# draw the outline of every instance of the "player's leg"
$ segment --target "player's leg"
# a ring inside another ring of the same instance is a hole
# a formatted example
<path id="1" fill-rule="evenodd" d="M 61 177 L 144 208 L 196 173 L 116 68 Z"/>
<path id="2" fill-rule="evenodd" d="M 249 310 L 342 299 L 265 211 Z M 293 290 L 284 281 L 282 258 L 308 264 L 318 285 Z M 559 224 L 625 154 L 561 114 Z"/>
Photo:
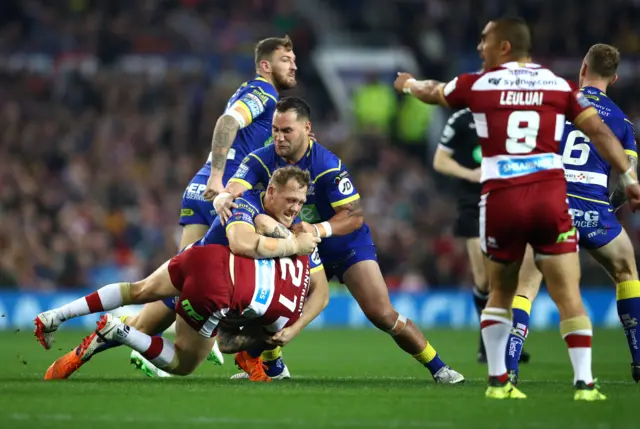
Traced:
<path id="1" fill-rule="evenodd" d="M 45 348 L 49 349 L 54 339 L 55 331 L 65 321 L 77 317 L 111 310 L 126 305 L 148 303 L 171 296 L 175 291 L 167 270 L 168 262 L 166 262 L 147 278 L 134 283 L 126 282 L 109 284 L 90 294 L 57 308 L 40 313 L 34 320 L 34 334 Z"/>
<path id="2" fill-rule="evenodd" d="M 529 332 L 529 327 L 531 307 L 539 291 L 542 280 L 542 274 L 538 269 L 535 262 L 533 249 L 528 245 L 520 268 L 518 278 L 518 285 L 512 307 L 512 327 L 507 346 L 506 363 L 507 369 L 513 384 L 517 384 L 517 380 L 519 369 L 519 362 L 528 362 L 529 358 L 523 351 L 524 344 Z"/>
<path id="3" fill-rule="evenodd" d="M 375 258 L 375 246 L 369 246 L 373 249 L 363 248 L 356 249 L 352 266 L 348 266 L 341 277 L 352 295 L 358 303 L 367 318 L 379 329 L 391 335 L 394 340 L 402 350 L 414 357 L 417 361 L 428 369 L 437 382 L 452 384 L 463 382 L 465 377 L 451 369 L 442 361 L 434 348 L 425 338 L 423 334 L 413 322 L 397 312 L 391 304 L 387 286 Z"/>
<path id="4" fill-rule="evenodd" d="M 632 376 L 636 382 L 640 381 L 640 345 L 638 341 L 637 322 L 640 318 L 640 286 L 633 247 L 626 232 L 620 227 L 620 233 L 610 242 L 604 246 L 588 250 L 591 254 L 607 271 L 616 284 L 617 311 L 626 336 L 632 360 Z M 608 230 L 609 234 L 613 235 L 614 231 Z"/>
<path id="5" fill-rule="evenodd" d="M 53 311 L 52 315 L 45 316 L 50 320 L 59 318 L 58 313 L 82 315 L 85 311 L 101 312 L 110 310 L 118 307 L 117 302 L 124 302 L 120 305 L 143 303 L 146 298 L 154 302 L 160 297 L 173 296 L 178 293 L 172 282 L 168 272 L 168 261 L 148 277 L 140 282 L 119 284 L 131 286 L 127 288 L 122 286 L 120 290 L 121 295 L 118 299 L 117 289 L 113 285 L 109 285 L 91 294 L 86 297 L 82 298 Z M 120 342 L 111 342 L 97 341 L 95 336 L 90 336 L 93 341 L 86 342 L 88 337 L 76 348 L 55 361 L 48 369 L 45 375 L 45 379 L 65 379 L 69 377 L 99 351 L 103 351 L 113 347 Z M 45 313 L 41 313 L 36 320 L 41 317 Z M 96 310 L 97 306 L 101 308 Z"/>
<path id="6" fill-rule="evenodd" d="M 471 238 L 466 240 L 466 246 L 472 271 L 474 282 L 473 297 L 476 310 L 479 319 L 483 310 L 486 306 L 489 294 L 489 290 L 485 266 L 485 259 L 481 250 L 479 238 Z M 478 354 L 477 358 L 479 362 L 486 362 L 486 353 L 481 333 L 480 336 Z"/>
<path id="7" fill-rule="evenodd" d="M 578 252 L 578 233 L 573 224 L 566 201 L 566 191 L 563 187 L 555 186 L 551 183 L 539 183 L 537 187 L 539 195 L 546 195 L 545 199 L 539 204 L 528 206 L 537 222 L 536 228 L 531 231 L 529 238 L 536 255 L 536 262 L 544 277 L 548 292 L 558 308 L 560 316 L 560 331 L 567 345 L 574 373 L 573 383 L 576 390 L 573 399 L 590 401 L 607 399 L 598 390 L 592 375 L 592 325 L 583 305 L 579 287 L 580 277 L 580 264 Z"/>

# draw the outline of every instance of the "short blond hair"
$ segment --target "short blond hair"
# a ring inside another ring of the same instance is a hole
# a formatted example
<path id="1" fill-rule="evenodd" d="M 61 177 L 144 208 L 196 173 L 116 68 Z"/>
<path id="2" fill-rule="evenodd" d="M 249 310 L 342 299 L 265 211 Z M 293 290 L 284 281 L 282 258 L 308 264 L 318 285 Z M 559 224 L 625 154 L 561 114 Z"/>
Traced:
<path id="1" fill-rule="evenodd" d="M 295 180 L 301 188 L 305 187 L 309 187 L 311 181 L 309 172 L 300 168 L 292 165 L 284 167 L 275 170 L 269 182 L 270 186 L 272 184 L 279 187 L 285 186 L 290 180 Z"/>

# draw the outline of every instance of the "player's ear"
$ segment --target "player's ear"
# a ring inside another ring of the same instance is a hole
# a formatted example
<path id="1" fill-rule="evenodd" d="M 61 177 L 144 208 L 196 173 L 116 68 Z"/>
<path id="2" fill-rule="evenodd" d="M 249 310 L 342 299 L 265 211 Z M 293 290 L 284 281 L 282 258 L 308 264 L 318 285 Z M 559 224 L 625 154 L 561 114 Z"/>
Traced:
<path id="1" fill-rule="evenodd" d="M 311 131 L 311 122 L 309 121 L 308 120 L 305 124 L 305 130 L 306 134 L 309 134 Z"/>
<path id="2" fill-rule="evenodd" d="M 500 42 L 500 54 L 504 56 L 509 56 L 511 53 L 511 44 L 510 42 L 505 40 L 505 41 Z"/>
<path id="3" fill-rule="evenodd" d="M 267 60 L 261 60 L 259 64 L 260 64 L 260 70 L 266 72 L 271 73 L 272 71 L 271 63 Z"/>

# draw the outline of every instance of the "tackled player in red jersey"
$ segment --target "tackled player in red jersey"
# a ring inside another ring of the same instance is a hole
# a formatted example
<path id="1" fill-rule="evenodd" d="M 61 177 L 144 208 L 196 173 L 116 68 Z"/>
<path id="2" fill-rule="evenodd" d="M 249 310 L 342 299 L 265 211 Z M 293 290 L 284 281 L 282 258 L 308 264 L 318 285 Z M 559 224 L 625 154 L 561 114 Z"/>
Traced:
<path id="1" fill-rule="evenodd" d="M 480 239 L 487 261 L 490 297 L 481 317 L 482 334 L 487 350 L 489 385 L 485 396 L 497 399 L 527 397 L 509 382 L 505 362 L 506 347 L 511 327 L 511 307 L 517 286 L 518 274 L 527 243 L 531 244 L 536 254 L 536 263 L 543 274 L 550 294 L 559 309 L 561 332 L 568 347 L 574 372 L 575 400 L 606 400 L 595 385 L 591 370 L 591 323 L 583 306 L 579 290 L 580 268 L 577 250 L 577 234 L 568 211 L 565 181 L 561 157 L 557 154 L 566 119 L 571 121 L 592 140 L 598 151 L 626 179 L 626 192 L 633 208 L 640 207 L 640 186 L 620 143 L 576 86 L 531 60 L 531 35 L 527 24 L 517 17 L 490 21 L 483 30 L 478 50 L 484 61 L 483 72 L 463 74 L 446 84 L 432 80 L 418 81 L 406 73 L 399 73 L 394 85 L 397 91 L 411 94 L 426 103 L 460 108 L 469 107 L 472 112 L 483 155 L 481 167 L 483 190 L 480 206 Z"/>
<path id="2" fill-rule="evenodd" d="M 259 259 L 232 254 L 229 246 L 198 241 L 165 263 L 145 279 L 132 283 L 117 283 L 105 286 L 93 293 L 57 308 L 39 314 L 35 321 L 35 335 L 46 349 L 50 349 L 56 331 L 63 322 L 72 318 L 110 310 L 129 304 L 141 304 L 179 295 L 176 307 L 176 337 L 174 343 L 164 338 L 150 336 L 108 314 L 102 317 L 95 332 L 87 337 L 75 351 L 56 361 L 47 372 L 46 379 L 66 378 L 80 366 L 82 355 L 92 355 L 97 348 L 110 341 L 121 343 L 137 351 L 156 366 L 171 374 L 189 375 L 208 355 L 219 327 L 230 333 L 243 326 L 243 336 L 252 335 L 256 343 L 284 344 L 283 332 L 292 325 L 305 326 L 322 311 L 327 302 L 328 286 L 324 277 L 312 279 L 309 272 L 309 256 L 316 248 L 319 239 L 307 233 L 298 233 L 295 237 L 275 238 L 261 235 L 280 226 L 285 229 L 290 226 L 304 204 L 310 180 L 309 173 L 292 166 L 278 170 L 269 184 L 262 201 L 266 210 L 273 209 L 273 215 L 287 223 L 281 225 L 266 215 L 255 219 L 255 228 L 244 228 L 244 238 Z M 272 381 L 265 373 L 260 359 L 252 359 L 241 352 L 242 362 L 238 362 L 254 381 Z M 310 299 L 306 299 L 312 289 L 313 293 Z M 244 340 L 244 347 L 240 351 L 248 347 Z"/>

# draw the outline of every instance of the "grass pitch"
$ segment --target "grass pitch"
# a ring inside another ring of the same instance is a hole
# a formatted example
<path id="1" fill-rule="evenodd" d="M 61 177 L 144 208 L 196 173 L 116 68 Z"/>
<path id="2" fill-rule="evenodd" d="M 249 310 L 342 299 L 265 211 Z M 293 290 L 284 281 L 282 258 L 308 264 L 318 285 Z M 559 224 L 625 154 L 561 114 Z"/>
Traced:
<path id="1" fill-rule="evenodd" d="M 594 372 L 610 400 L 602 403 L 577 403 L 572 400 L 571 371 L 567 351 L 557 332 L 532 332 L 526 347 L 533 354 L 531 363 L 522 367 L 520 388 L 530 397 L 523 401 L 492 401 L 484 398 L 486 367 L 475 362 L 478 333 L 469 331 L 432 330 L 427 334 L 445 362 L 465 375 L 467 383 L 461 386 L 441 386 L 434 383 L 426 370 L 400 351 L 388 336 L 373 330 L 328 330 L 303 332 L 285 351 L 285 359 L 295 379 L 267 384 L 256 384 L 228 379 L 236 370 L 229 355 L 223 368 L 205 362 L 195 374 L 185 378 L 151 379 L 133 370 L 128 361 L 129 350 L 123 347 L 98 355 L 69 381 L 43 382 L 42 378 L 51 361 L 79 343 L 85 332 L 62 330 L 51 351 L 44 351 L 29 331 L 0 331 L 0 427 L 5 428 L 160 428 L 239 427 L 280 428 L 411 428 L 607 429 L 639 427 L 640 389 L 630 378 L 628 351 L 622 331 L 597 331 L 594 338 Z"/>

